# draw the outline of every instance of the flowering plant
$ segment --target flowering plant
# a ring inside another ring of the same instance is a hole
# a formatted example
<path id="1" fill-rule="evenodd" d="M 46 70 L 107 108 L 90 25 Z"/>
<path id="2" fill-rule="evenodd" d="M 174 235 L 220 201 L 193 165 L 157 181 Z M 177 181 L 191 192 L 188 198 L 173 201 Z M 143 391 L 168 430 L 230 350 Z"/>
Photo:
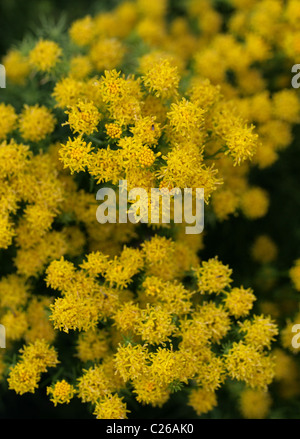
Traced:
<path id="1" fill-rule="evenodd" d="M 253 181 L 253 171 L 260 175 L 272 168 L 292 142 L 294 126 L 299 123 L 300 106 L 298 92 L 289 85 L 291 66 L 300 58 L 299 35 L 300 4 L 295 0 L 235 0 L 221 2 L 189 0 L 184 7 L 183 16 L 170 17 L 167 0 L 136 0 L 121 2 L 114 10 L 78 18 L 65 31 L 58 27 L 46 28 L 8 51 L 2 60 L 7 76 L 7 88 L 1 93 L 0 114 L 0 247 L 8 268 L 3 267 L 0 283 L 0 320 L 6 331 L 7 348 L 0 351 L 0 375 L 9 392 L 21 395 L 44 389 L 44 393 L 57 408 L 76 399 L 91 406 L 93 415 L 99 419 L 122 419 L 136 416 L 140 409 L 157 408 L 162 411 L 169 402 L 181 407 L 183 399 L 193 416 L 227 416 L 222 400 L 225 396 L 235 402 L 237 413 L 246 418 L 268 416 L 272 402 L 272 383 L 279 382 L 291 398 L 299 389 L 291 327 L 299 321 L 300 312 L 283 323 L 275 304 L 256 295 L 255 288 L 270 291 L 279 275 L 272 265 L 278 255 L 278 248 L 267 233 L 260 234 L 251 247 L 251 259 L 264 270 L 262 277 L 255 282 L 232 269 L 226 256 L 207 251 L 206 239 L 229 226 L 231 220 L 254 224 L 266 216 L 271 206 L 270 190 Z M 145 224 L 99 224 L 96 220 L 96 191 L 104 185 L 115 188 L 120 180 L 127 181 L 127 191 L 140 186 L 148 193 L 154 188 L 204 188 L 205 224 L 203 235 L 185 234 L 185 224 L 149 222 Z M 299 258 L 290 269 L 287 285 L 300 291 Z M 228 236 L 223 235 L 228 250 L 231 244 Z"/>

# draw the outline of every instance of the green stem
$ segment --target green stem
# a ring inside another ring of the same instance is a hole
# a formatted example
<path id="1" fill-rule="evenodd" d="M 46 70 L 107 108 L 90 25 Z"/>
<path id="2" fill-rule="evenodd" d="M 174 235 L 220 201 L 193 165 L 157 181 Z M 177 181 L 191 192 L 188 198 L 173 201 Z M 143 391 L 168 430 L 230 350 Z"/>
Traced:
<path id="1" fill-rule="evenodd" d="M 226 151 L 226 146 L 223 146 L 217 150 L 214 154 L 210 155 L 204 157 L 205 160 L 210 159 L 212 159 L 216 157 L 217 155 Z"/>
<path id="2" fill-rule="evenodd" d="M 95 143 L 97 143 L 99 145 L 106 145 L 107 143 L 108 142 L 95 138 L 97 137 L 92 136 L 88 136 L 88 139 Z"/>

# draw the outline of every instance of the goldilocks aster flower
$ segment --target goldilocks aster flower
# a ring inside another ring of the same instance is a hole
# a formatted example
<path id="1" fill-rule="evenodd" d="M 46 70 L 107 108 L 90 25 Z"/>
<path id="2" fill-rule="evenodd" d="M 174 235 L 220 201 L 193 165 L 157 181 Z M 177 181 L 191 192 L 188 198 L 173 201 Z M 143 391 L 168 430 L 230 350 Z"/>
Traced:
<path id="1" fill-rule="evenodd" d="M 113 187 L 121 180 L 127 180 L 127 190 L 139 187 L 150 193 L 152 188 L 168 189 L 203 188 L 210 225 L 241 214 L 249 221 L 260 219 L 269 211 L 270 197 L 266 190 L 250 183 L 249 175 L 253 165 L 263 170 L 279 160 L 281 152 L 292 141 L 293 127 L 299 120 L 299 99 L 295 90 L 287 89 L 285 79 L 275 72 L 271 85 L 264 69 L 280 55 L 289 66 L 299 54 L 296 0 L 232 1 L 232 13 L 227 18 L 209 1 L 189 1 L 181 17 L 169 17 L 167 0 L 121 2 L 114 10 L 78 18 L 64 35 L 37 41 L 29 47 L 10 50 L 4 58 L 9 87 L 17 87 L 21 105 L 0 104 L 0 246 L 11 262 L 10 272 L 0 280 L 0 321 L 5 325 L 12 355 L 16 343 L 24 345 L 14 365 L 7 372 L 9 388 L 19 394 L 36 391 L 45 371 L 63 374 L 59 380 L 54 376 L 47 389 L 49 399 L 57 406 L 76 398 L 91 405 L 95 418 L 123 419 L 128 416 L 127 396 L 140 404 L 162 408 L 184 386 L 188 392 L 187 403 L 200 417 L 219 405 L 218 392 L 234 380 L 247 387 L 239 392 L 239 409 L 244 417 L 266 417 L 270 406 L 268 387 L 274 378 L 292 386 L 298 380 L 294 371 L 289 382 L 287 369 L 295 370 L 288 353 L 277 352 L 277 361 L 272 354 L 272 346 L 278 335 L 278 327 L 272 316 L 252 312 L 255 306 L 274 311 L 274 303 L 262 303 L 256 292 L 256 285 L 235 286 L 235 270 L 217 257 L 202 258 L 206 235 L 192 236 L 184 234 L 184 224 L 152 223 L 150 214 L 148 224 L 97 224 L 95 217 L 96 206 L 94 190 L 98 184 Z M 253 243 L 250 253 L 255 262 L 268 267 L 280 254 L 275 244 L 262 233 Z M 296 313 L 278 337 L 283 348 L 292 353 L 291 328 L 300 318 Z M 299 263 L 298 259 L 289 271 L 293 287 L 299 289 Z M 73 380 L 63 377 L 66 359 L 77 364 Z M 60 330 L 73 348 L 60 357 Z M 37 97 L 29 100 L 26 88 L 29 82 Z M 141 199 L 141 209 L 144 214 L 149 207 L 148 200 Z M 0 357 L 0 373 L 5 378 L 5 362 Z"/>
<path id="2" fill-rule="evenodd" d="M 62 54 L 62 49 L 54 41 L 46 40 L 41 39 L 36 45 L 29 53 L 29 60 L 33 67 L 34 68 L 39 71 L 46 72 L 50 71 L 56 65 L 60 58 Z"/>
<path id="3" fill-rule="evenodd" d="M 47 387 L 47 394 L 51 395 L 50 400 L 54 403 L 55 407 L 58 404 L 69 403 L 70 401 L 73 397 L 75 393 L 75 388 L 64 380 L 60 381 L 58 381 L 52 386 Z"/>

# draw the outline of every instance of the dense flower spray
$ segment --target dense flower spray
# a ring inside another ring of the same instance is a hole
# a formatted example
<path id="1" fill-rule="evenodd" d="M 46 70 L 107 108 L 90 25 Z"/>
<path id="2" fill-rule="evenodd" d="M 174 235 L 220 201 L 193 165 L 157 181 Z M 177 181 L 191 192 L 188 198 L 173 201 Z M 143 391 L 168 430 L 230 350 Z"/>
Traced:
<path id="1" fill-rule="evenodd" d="M 90 405 L 96 419 L 123 419 L 134 414 L 134 404 L 162 407 L 178 392 L 186 392 L 187 405 L 199 416 L 205 415 L 218 406 L 220 389 L 232 388 L 240 415 L 246 418 L 267 416 L 272 403 L 269 387 L 273 380 L 293 386 L 298 376 L 287 372 L 294 360 L 291 356 L 291 325 L 299 321 L 299 312 L 280 334 L 272 306 L 264 303 L 266 312 L 256 312 L 255 286 L 241 285 L 235 280 L 235 271 L 217 256 L 202 259 L 203 236 L 185 236 L 183 224 L 134 224 L 97 224 L 95 190 L 105 184 L 114 188 L 120 180 L 127 180 L 127 190 L 137 187 L 145 189 L 203 188 L 208 216 L 212 223 L 222 223 L 231 217 L 241 215 L 249 222 L 262 218 L 269 212 L 270 200 L 267 190 L 251 183 L 249 175 L 253 166 L 262 171 L 279 159 L 280 153 L 291 143 L 293 125 L 299 122 L 300 104 L 296 91 L 288 88 L 286 77 L 275 78 L 278 84 L 270 84 L 264 75 L 265 63 L 275 59 L 278 51 L 287 65 L 300 57 L 299 34 L 298 6 L 295 0 L 231 1 L 232 13 L 223 32 L 223 15 L 211 1 L 189 1 L 183 17 L 169 19 L 167 1 L 123 1 L 114 10 L 80 18 L 72 23 L 66 35 L 50 34 L 10 50 L 3 59 L 7 74 L 8 96 L 18 87 L 22 103 L 15 106 L 12 101 L 0 103 L 0 249 L 11 257 L 12 270 L 0 279 L 0 322 L 6 327 L 7 350 L 0 353 L 0 376 L 17 395 L 36 391 L 47 371 L 53 378 L 44 390 L 54 405 L 69 404 L 74 397 Z M 267 267 L 278 255 L 276 244 L 267 235 L 260 235 L 252 245 L 251 256 L 257 263 Z M 289 272 L 293 286 L 300 291 L 300 265 L 297 259 Z M 74 352 L 60 354 L 59 335 L 72 339 Z M 71 376 L 63 362 L 66 354 L 78 365 Z M 18 350 L 22 345 L 15 361 L 6 353 Z M 272 348 L 278 338 L 282 347 L 274 352 Z M 29 85 L 33 91 L 30 100 L 26 91 Z"/>

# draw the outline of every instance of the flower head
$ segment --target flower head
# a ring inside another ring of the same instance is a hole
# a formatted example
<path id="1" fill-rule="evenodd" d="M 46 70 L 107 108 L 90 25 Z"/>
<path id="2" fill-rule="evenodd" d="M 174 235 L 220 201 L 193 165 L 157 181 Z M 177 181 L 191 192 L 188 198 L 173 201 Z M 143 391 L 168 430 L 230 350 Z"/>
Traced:
<path id="1" fill-rule="evenodd" d="M 62 54 L 62 49 L 54 41 L 46 40 L 40 40 L 32 50 L 29 54 L 29 58 L 30 62 L 34 68 L 42 72 L 49 72 L 57 63 Z"/>

